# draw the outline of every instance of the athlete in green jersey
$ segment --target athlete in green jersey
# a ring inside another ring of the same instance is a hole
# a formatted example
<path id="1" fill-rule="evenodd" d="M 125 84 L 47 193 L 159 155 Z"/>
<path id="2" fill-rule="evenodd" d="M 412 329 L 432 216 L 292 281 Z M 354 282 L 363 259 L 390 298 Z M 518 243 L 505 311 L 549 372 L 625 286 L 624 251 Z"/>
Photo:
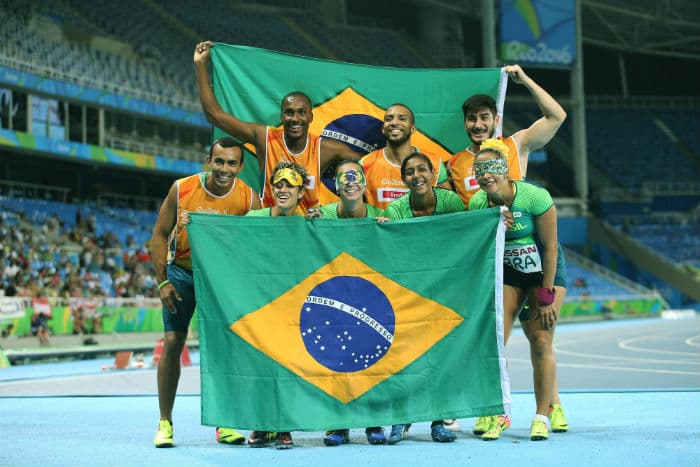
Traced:
<path id="1" fill-rule="evenodd" d="M 548 410 L 555 384 L 556 364 L 552 343 L 560 305 L 555 303 L 557 292 L 554 282 L 557 262 L 557 249 L 556 210 L 551 197 L 546 190 L 524 182 L 513 181 L 508 178 L 507 147 L 498 139 L 490 139 L 483 142 L 475 158 L 474 167 L 480 190 L 470 201 L 470 209 L 481 209 L 496 206 L 506 206 L 512 212 L 514 224 L 506 234 L 506 245 L 504 253 L 503 291 L 504 303 L 504 331 L 506 344 L 512 329 L 513 321 L 527 299 L 531 309 L 529 319 L 526 323 L 531 350 L 537 411 L 531 427 L 530 439 L 535 440 L 547 439 L 549 432 Z M 492 417 L 492 424 L 488 431 L 482 435 L 482 440 L 497 439 L 502 431 L 511 424 L 507 415 Z"/>
<path id="2" fill-rule="evenodd" d="M 401 167 L 401 178 L 410 191 L 394 201 L 385 210 L 384 217 L 390 220 L 397 220 L 436 215 L 465 211 L 465 206 L 457 194 L 451 191 L 433 187 L 435 176 L 435 170 L 429 157 L 421 153 L 411 153 L 403 161 Z M 456 439 L 456 435 L 447 429 L 442 420 L 436 420 L 431 423 L 431 438 L 437 442 L 451 442 Z M 395 444 L 402 440 L 408 431 L 411 423 L 393 425 L 388 441 L 389 444 Z"/>

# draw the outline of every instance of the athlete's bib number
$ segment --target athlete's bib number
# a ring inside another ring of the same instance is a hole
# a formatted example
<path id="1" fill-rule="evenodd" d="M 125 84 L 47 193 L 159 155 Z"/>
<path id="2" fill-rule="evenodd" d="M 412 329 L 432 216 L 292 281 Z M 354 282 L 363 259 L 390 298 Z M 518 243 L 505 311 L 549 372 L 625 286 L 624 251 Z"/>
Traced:
<path id="1" fill-rule="evenodd" d="M 532 273 L 542 271 L 541 258 L 537 246 L 534 244 L 525 244 L 519 245 L 507 246 L 504 251 L 504 265 L 509 266 L 518 271 L 524 273 Z"/>

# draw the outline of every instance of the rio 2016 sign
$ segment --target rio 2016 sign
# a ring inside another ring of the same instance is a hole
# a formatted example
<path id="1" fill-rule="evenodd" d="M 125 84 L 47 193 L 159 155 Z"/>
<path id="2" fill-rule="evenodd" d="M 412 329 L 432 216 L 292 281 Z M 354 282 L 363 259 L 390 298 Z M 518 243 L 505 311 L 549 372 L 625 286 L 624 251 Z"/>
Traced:
<path id="1" fill-rule="evenodd" d="M 565 66 L 572 65 L 575 59 L 576 45 L 574 0 L 500 0 L 500 59 L 507 63 L 530 64 L 549 66 Z"/>

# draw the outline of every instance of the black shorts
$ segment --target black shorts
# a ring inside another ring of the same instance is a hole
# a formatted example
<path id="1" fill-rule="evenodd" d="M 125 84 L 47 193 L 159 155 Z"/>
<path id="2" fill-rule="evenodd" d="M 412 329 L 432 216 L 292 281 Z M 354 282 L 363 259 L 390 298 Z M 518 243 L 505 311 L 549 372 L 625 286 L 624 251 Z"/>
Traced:
<path id="1" fill-rule="evenodd" d="M 541 287 L 543 280 L 543 272 L 528 273 L 524 273 L 516 270 L 510 266 L 504 265 L 503 270 L 503 279 L 504 285 L 507 285 L 523 289 L 527 289 L 535 287 Z"/>

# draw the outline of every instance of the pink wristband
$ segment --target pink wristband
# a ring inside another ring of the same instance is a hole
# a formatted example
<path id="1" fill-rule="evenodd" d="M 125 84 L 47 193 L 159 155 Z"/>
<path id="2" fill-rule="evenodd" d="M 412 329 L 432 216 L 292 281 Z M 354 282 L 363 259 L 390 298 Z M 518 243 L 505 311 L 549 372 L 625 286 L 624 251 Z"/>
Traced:
<path id="1" fill-rule="evenodd" d="M 539 304 L 544 305 L 549 305 L 553 303 L 555 296 L 555 292 L 556 292 L 554 288 L 550 289 L 544 288 L 545 287 L 540 287 L 537 292 L 537 297 Z"/>

